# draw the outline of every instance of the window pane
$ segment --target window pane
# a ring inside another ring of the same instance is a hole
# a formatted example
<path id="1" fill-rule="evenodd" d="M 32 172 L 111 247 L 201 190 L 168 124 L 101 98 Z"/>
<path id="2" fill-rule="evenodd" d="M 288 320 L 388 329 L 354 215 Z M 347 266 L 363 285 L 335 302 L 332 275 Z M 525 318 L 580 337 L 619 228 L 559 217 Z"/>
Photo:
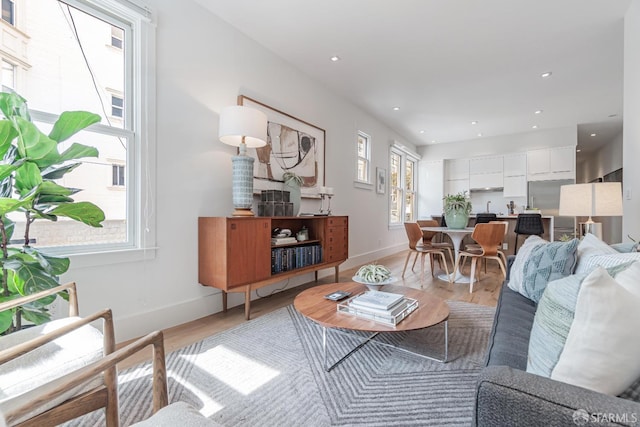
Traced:
<path id="1" fill-rule="evenodd" d="M 357 149 L 359 158 L 360 157 L 366 157 L 366 140 L 363 138 L 359 136 L 358 139 Z"/>
<path id="2" fill-rule="evenodd" d="M 405 187 L 407 191 L 413 191 L 414 187 L 414 162 L 410 160 L 407 160 L 405 166 Z"/>
<path id="3" fill-rule="evenodd" d="M 402 194 L 401 190 L 392 187 L 390 197 L 390 223 L 401 223 L 402 221 L 401 214 L 402 216 Z"/>
<path id="4" fill-rule="evenodd" d="M 1 77 L 2 81 L 2 91 L 7 92 L 15 89 L 15 66 L 9 62 L 2 60 L 2 73 Z"/>
<path id="5" fill-rule="evenodd" d="M 414 209 L 415 193 L 407 193 L 405 199 L 405 222 L 413 222 L 415 217 Z"/>
<path id="6" fill-rule="evenodd" d="M 368 176 L 367 172 L 368 166 L 367 168 L 367 163 L 366 161 L 362 159 L 358 159 L 358 172 L 357 179 L 361 181 L 367 181 Z"/>
<path id="7" fill-rule="evenodd" d="M 76 245 L 90 245 L 108 243 L 122 243 L 127 242 L 127 194 L 122 187 L 111 187 L 113 172 L 113 160 L 117 160 L 122 166 L 118 168 L 124 179 L 127 139 L 99 134 L 93 132 L 83 131 L 75 135 L 72 140 L 98 149 L 100 157 L 83 159 L 82 164 L 57 182 L 65 186 L 83 190 L 72 196 L 75 201 L 90 201 L 102 209 L 106 215 L 102 228 L 94 228 L 81 223 L 60 217 L 57 222 L 42 220 L 35 221 L 31 226 L 30 237 L 36 240 L 32 246 L 41 247 L 50 247 Z M 24 217 L 20 215 L 11 217 L 16 223 L 15 237 L 22 236 L 24 232 Z M 49 132 L 51 125 L 35 123 L 44 132 Z M 61 151 L 66 149 L 72 142 L 67 140 L 61 144 Z"/>
<path id="8" fill-rule="evenodd" d="M 400 187 L 400 165 L 401 159 L 399 155 L 392 152 L 390 162 L 390 185 L 393 187 Z"/>
<path id="9" fill-rule="evenodd" d="M 102 115 L 102 124 L 111 125 L 108 120 L 112 113 L 112 101 L 109 91 L 121 94 L 120 99 L 126 99 L 125 86 L 125 49 L 112 49 L 108 43 L 112 35 L 113 25 L 57 0 L 39 0 L 24 5 L 35 5 L 25 13 L 24 28 L 19 29 L 29 36 L 28 43 L 29 57 L 31 67 L 24 73 L 25 86 L 16 90 L 28 100 L 31 109 L 57 114 L 69 110 L 85 110 Z M 125 122 L 118 121 L 112 125 L 123 128 Z M 119 111 L 122 117 L 124 103 Z"/>
<path id="10" fill-rule="evenodd" d="M 123 45 L 124 33 L 123 29 L 113 26 L 111 28 L 111 45 L 119 49 L 122 49 Z"/>
<path id="11" fill-rule="evenodd" d="M 2 19 L 9 23 L 9 24 L 14 25 L 14 2 L 10 0 L 2 0 Z"/>
<path id="12" fill-rule="evenodd" d="M 112 110 L 111 114 L 112 116 L 122 118 L 124 109 L 123 108 L 124 103 L 123 99 L 114 95 L 112 95 Z"/>

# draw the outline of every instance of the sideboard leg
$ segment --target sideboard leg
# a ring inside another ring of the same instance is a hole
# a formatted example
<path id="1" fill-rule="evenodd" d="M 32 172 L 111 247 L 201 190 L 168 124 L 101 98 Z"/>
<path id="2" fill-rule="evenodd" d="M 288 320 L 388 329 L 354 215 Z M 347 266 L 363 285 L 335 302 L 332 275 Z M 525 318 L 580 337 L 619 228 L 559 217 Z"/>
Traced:
<path id="1" fill-rule="evenodd" d="M 227 311 L 227 299 L 228 295 L 226 291 L 223 290 L 222 293 L 222 298 L 223 312 L 226 313 Z"/>
<path id="2" fill-rule="evenodd" d="M 246 287 L 245 298 L 245 318 L 246 320 L 250 320 L 250 304 L 251 300 L 250 299 L 251 292 L 251 288 L 248 284 Z"/>
<path id="3" fill-rule="evenodd" d="M 333 268 L 335 268 L 335 281 L 336 283 L 339 282 L 339 265 L 337 265 Z"/>
<path id="4" fill-rule="evenodd" d="M 315 282 L 319 281 L 318 280 L 318 270 L 316 270 L 314 271 L 315 277 Z"/>

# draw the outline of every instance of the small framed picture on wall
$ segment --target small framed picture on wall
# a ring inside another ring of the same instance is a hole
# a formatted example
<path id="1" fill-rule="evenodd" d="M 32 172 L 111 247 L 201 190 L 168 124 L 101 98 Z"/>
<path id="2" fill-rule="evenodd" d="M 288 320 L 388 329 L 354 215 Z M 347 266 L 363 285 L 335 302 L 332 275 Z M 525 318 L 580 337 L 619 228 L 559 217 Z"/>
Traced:
<path id="1" fill-rule="evenodd" d="M 386 169 L 377 167 L 376 170 L 376 190 L 378 194 L 385 194 L 386 190 Z"/>

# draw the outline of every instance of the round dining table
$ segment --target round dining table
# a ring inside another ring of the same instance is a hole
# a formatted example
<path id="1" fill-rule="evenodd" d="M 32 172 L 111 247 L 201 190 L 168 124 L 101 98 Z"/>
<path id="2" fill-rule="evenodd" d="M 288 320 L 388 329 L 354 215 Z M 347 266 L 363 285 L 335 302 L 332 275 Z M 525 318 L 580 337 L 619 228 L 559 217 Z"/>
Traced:
<path id="1" fill-rule="evenodd" d="M 473 227 L 468 227 L 460 229 L 456 229 L 447 227 L 421 227 L 422 231 L 441 232 L 446 234 L 451 238 L 454 248 L 454 255 L 455 253 L 454 262 L 457 260 L 461 244 L 465 236 L 472 233 L 474 229 Z M 454 283 L 470 283 L 470 277 L 462 274 L 460 268 L 452 273 L 454 275 L 453 280 Z M 441 280 L 449 281 L 449 277 L 445 272 L 437 276 Z"/>

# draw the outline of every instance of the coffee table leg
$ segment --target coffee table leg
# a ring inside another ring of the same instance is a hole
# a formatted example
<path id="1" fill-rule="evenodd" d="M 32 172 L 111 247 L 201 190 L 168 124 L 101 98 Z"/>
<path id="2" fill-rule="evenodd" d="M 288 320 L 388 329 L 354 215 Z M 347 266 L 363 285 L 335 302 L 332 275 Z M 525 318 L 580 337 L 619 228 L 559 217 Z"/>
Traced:
<path id="1" fill-rule="evenodd" d="M 374 333 L 369 337 L 358 345 L 337 361 L 330 366 L 328 366 L 327 343 L 328 342 L 327 331 L 330 328 L 322 327 L 323 334 L 322 337 L 324 368 L 326 372 L 330 372 L 334 368 L 345 360 L 358 350 L 361 348 L 378 335 L 378 332 Z"/>

